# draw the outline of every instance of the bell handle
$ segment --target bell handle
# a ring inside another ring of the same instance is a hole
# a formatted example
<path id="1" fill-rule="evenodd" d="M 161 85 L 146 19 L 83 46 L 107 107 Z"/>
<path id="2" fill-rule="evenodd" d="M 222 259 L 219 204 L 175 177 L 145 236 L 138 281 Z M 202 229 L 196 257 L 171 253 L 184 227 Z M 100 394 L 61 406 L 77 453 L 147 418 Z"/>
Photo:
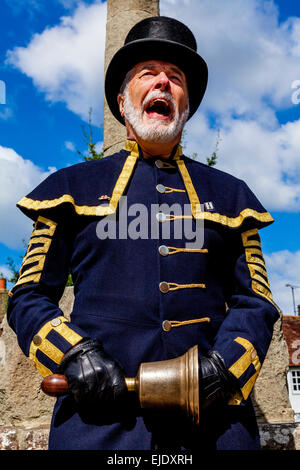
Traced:
<path id="1" fill-rule="evenodd" d="M 48 395 L 53 397 L 57 397 L 62 395 L 68 393 L 69 390 L 67 381 L 64 375 L 60 374 L 53 374 L 44 378 L 41 384 L 41 388 L 44 393 Z M 125 378 L 126 385 L 129 391 L 136 391 L 136 379 L 132 378 Z"/>

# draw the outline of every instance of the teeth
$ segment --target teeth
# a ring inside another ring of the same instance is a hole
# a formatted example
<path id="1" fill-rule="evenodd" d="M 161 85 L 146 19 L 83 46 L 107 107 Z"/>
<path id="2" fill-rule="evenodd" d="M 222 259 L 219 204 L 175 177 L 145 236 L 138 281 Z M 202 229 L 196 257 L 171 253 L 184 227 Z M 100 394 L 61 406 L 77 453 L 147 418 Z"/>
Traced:
<path id="1" fill-rule="evenodd" d="M 168 102 L 166 100 L 158 98 L 157 98 L 153 100 L 149 103 L 148 109 L 152 108 L 154 105 L 158 104 L 162 104 L 166 110 L 167 108 L 168 112 L 170 110 L 170 106 Z"/>
<path id="2" fill-rule="evenodd" d="M 156 99 L 151 102 L 151 106 L 152 105 L 155 103 L 160 102 L 166 105 L 167 106 L 169 106 L 167 102 L 165 100 L 157 98 L 158 99 Z"/>

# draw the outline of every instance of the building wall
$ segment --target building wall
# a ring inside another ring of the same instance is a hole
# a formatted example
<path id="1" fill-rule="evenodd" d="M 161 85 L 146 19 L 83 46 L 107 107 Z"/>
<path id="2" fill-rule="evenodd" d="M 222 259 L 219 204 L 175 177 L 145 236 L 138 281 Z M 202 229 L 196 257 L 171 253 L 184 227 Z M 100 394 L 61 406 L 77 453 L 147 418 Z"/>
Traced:
<path id="1" fill-rule="evenodd" d="M 300 422 L 300 367 L 291 367 L 288 372 L 287 376 L 289 395 L 291 406 L 294 411 L 295 415 L 295 422 Z"/>
<path id="2" fill-rule="evenodd" d="M 300 422 L 300 316 L 291 315 L 287 316 L 283 316 L 283 330 L 289 353 L 289 369 L 287 374 L 287 378 L 289 397 L 292 409 L 293 409 L 295 422 Z"/>

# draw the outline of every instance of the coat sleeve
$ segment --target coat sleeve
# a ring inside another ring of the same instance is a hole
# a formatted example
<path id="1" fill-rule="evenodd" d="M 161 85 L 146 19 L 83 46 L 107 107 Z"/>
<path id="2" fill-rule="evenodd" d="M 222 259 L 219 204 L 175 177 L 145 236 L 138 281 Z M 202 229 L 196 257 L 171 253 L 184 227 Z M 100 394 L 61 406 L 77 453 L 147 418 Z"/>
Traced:
<path id="1" fill-rule="evenodd" d="M 44 377 L 55 372 L 65 352 L 84 338 L 86 334 L 65 318 L 58 305 L 66 284 L 69 272 L 72 244 L 72 234 L 69 228 L 70 224 L 52 220 L 40 215 L 36 219 L 26 254 L 23 261 L 16 284 L 9 293 L 9 298 L 7 314 L 8 323 L 15 332 L 20 346 L 25 355 L 31 359 L 38 370 Z"/>
<path id="2" fill-rule="evenodd" d="M 228 276 L 229 282 L 227 286 L 227 302 L 228 308 L 226 316 L 218 331 L 215 341 L 214 348 L 221 353 L 229 370 L 238 380 L 240 388 L 240 392 L 230 404 L 238 404 L 247 399 L 253 387 L 259 373 L 272 338 L 274 322 L 279 318 L 279 309 L 273 300 L 268 279 L 265 263 L 261 248 L 261 242 L 257 227 L 229 236 L 231 242 L 227 244 L 226 271 L 232 273 L 232 276 Z"/>

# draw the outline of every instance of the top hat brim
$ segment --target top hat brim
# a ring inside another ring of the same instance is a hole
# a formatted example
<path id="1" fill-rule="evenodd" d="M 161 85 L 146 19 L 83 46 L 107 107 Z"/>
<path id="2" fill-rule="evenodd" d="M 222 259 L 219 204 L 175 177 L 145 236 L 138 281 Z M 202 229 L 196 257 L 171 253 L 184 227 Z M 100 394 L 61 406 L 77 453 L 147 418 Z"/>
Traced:
<path id="1" fill-rule="evenodd" d="M 113 57 L 107 69 L 105 79 L 105 94 L 108 105 L 112 113 L 119 122 L 124 124 L 124 120 L 119 111 L 119 106 L 117 101 L 117 97 L 120 92 L 120 88 L 128 71 L 132 69 L 137 63 L 149 60 L 162 60 L 173 64 L 179 67 L 185 74 L 188 85 L 190 113 L 188 119 L 196 112 L 203 98 L 206 89 L 208 77 L 208 71 L 206 63 L 202 57 L 192 49 L 186 46 L 173 41 L 162 39 L 141 39 L 128 43 L 118 50 Z"/>

